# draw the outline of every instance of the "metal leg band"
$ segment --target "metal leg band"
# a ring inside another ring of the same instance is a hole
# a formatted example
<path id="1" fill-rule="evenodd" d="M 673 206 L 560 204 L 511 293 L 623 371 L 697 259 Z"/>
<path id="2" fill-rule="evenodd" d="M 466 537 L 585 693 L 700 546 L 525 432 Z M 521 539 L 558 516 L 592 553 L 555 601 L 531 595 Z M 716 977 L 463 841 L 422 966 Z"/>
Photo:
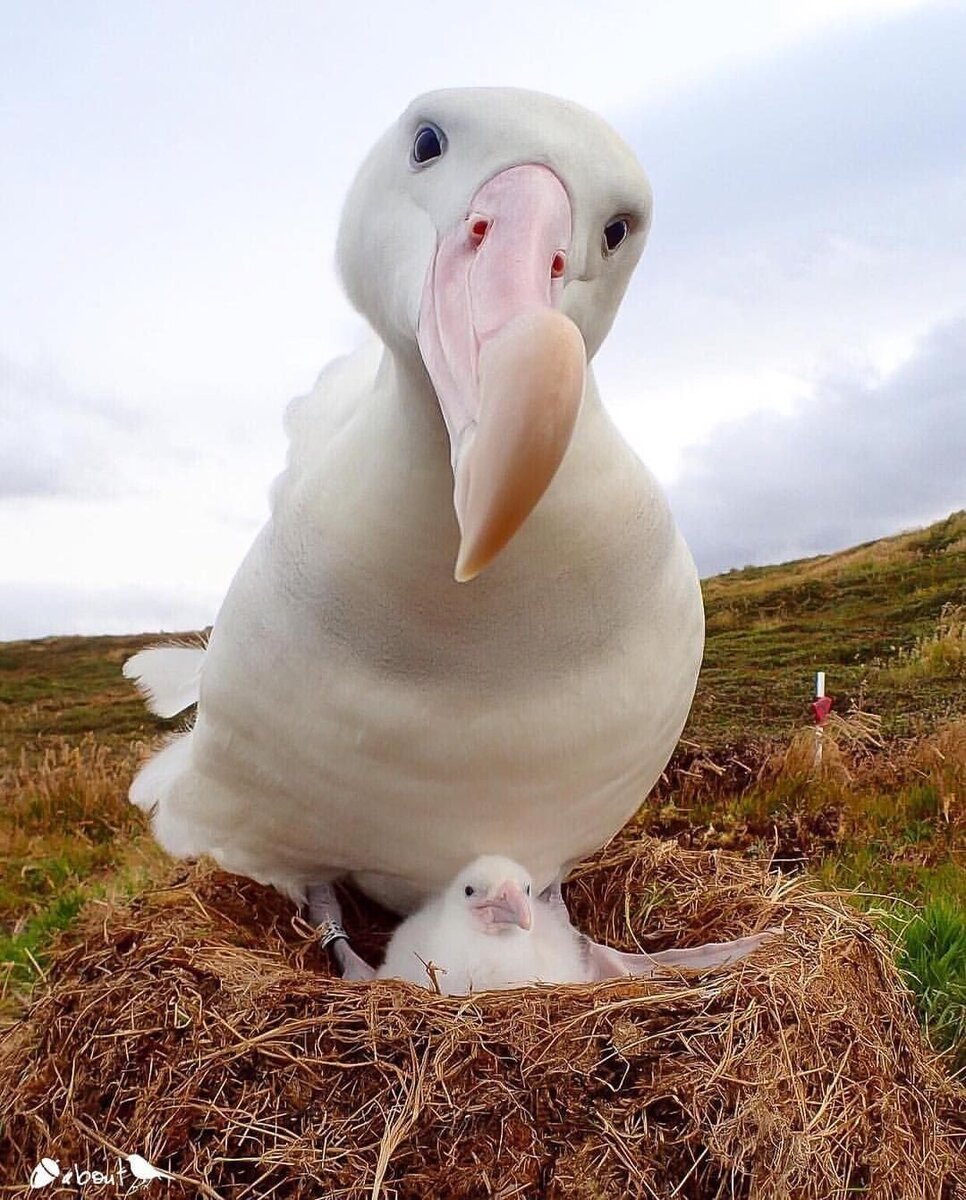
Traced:
<path id="1" fill-rule="evenodd" d="M 336 941 L 341 940 L 349 941 L 349 936 L 341 924 L 336 921 L 327 919 L 321 922 L 316 928 L 321 936 L 319 943 L 320 949 L 326 949 Z"/>

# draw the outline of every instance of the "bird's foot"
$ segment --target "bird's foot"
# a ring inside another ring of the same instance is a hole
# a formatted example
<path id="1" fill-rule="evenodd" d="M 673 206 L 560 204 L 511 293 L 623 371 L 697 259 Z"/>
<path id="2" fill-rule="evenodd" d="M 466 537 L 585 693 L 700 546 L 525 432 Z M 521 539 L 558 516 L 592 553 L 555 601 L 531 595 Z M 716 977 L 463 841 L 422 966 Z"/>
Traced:
<path id="1" fill-rule="evenodd" d="M 342 979 L 350 981 L 368 981 L 375 978 L 375 970 L 358 955 L 347 939 L 340 938 L 331 945 L 331 953 L 339 968 Z"/>
<path id="2" fill-rule="evenodd" d="M 588 942 L 588 956 L 593 978 L 600 980 L 631 976 L 646 978 L 663 969 L 706 970 L 740 960 L 753 952 L 773 936 L 776 931 L 767 931 L 729 941 L 706 944 L 702 946 L 661 951 L 651 954 L 622 952 L 600 943 Z"/>
<path id="3" fill-rule="evenodd" d="M 328 949 L 338 968 L 342 979 L 350 981 L 367 981 L 375 978 L 375 970 L 358 955 L 352 947 L 347 934 L 341 923 L 341 906 L 330 883 L 310 886 L 307 896 L 307 908 L 309 921 L 318 928 L 321 935 L 319 945 L 322 950 Z"/>

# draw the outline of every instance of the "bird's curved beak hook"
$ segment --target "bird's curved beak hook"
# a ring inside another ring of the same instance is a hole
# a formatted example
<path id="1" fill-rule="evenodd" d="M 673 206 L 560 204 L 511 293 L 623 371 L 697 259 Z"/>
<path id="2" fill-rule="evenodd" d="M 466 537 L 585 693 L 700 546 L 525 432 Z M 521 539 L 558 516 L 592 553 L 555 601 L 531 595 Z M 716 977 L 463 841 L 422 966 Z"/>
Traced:
<path id="1" fill-rule="evenodd" d="M 517 532 L 548 487 L 566 452 L 578 415 L 585 385 L 586 349 L 578 327 L 558 310 L 573 229 L 570 200 L 559 178 L 546 166 L 526 164 L 500 171 L 476 192 L 466 216 L 441 239 L 424 284 L 418 334 L 419 349 L 436 391 L 450 437 L 454 478 L 454 505 L 462 536 L 454 575 L 461 583 L 472 579 L 488 565 Z"/>

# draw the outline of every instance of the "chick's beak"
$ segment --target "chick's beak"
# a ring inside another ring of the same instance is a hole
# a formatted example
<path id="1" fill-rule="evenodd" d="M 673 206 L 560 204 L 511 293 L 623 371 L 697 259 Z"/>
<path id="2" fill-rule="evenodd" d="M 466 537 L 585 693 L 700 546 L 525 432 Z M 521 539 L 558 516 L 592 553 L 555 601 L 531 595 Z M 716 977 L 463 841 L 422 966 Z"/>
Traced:
<path id="1" fill-rule="evenodd" d="M 474 905 L 486 925 L 509 925 L 516 926 L 525 931 L 530 930 L 532 923 L 532 911 L 529 897 L 515 881 L 509 880 L 502 883 L 491 893 Z"/>

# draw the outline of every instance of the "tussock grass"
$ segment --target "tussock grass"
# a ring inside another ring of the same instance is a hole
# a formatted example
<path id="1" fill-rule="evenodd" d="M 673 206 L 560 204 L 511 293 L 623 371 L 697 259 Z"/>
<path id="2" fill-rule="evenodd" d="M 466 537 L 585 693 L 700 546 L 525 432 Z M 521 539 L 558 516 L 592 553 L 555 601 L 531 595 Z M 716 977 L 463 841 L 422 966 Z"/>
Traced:
<path id="1" fill-rule="evenodd" d="M 876 670 L 882 680 L 888 683 L 904 682 L 920 678 L 949 676 L 960 679 L 966 678 L 966 605 L 946 603 L 941 610 L 934 631 L 918 636 L 911 647 L 899 650 L 893 659 L 876 666 Z"/>
<path id="2" fill-rule="evenodd" d="M 892 860 L 897 855 L 924 865 L 947 858 L 962 842 L 966 817 L 966 718 L 955 718 L 927 737 L 883 740 L 879 718 L 856 710 L 845 717 L 833 716 L 822 733 L 820 762 L 814 728 L 801 729 L 787 742 L 764 742 L 710 752 L 695 748 L 675 761 L 640 813 L 649 832 L 675 835 L 689 845 L 751 848 L 778 860 L 819 862 L 826 854 L 840 854 L 852 847 L 882 847 Z"/>
<path id="3" fill-rule="evenodd" d="M 928 737 L 884 740 L 877 715 L 856 711 L 832 718 L 822 732 L 820 761 L 814 729 L 801 729 L 787 744 L 750 746 L 715 758 L 701 754 L 673 769 L 642 810 L 638 821 L 649 834 L 674 835 L 682 845 L 740 849 L 785 871 L 809 870 L 829 886 L 853 890 L 857 904 L 885 912 L 885 921 L 898 939 L 897 957 L 937 1049 L 947 1051 L 955 1070 L 966 1065 L 966 873 L 962 869 L 966 812 L 966 718 L 953 719 Z"/>
<path id="4" fill-rule="evenodd" d="M 567 899 L 583 927 L 615 944 L 652 949 L 780 926 L 782 933 L 745 962 L 704 974 L 672 972 L 650 979 L 443 997 L 397 981 L 349 985 L 330 977 L 311 933 L 272 891 L 202 866 L 122 907 L 92 914 L 77 945 L 57 958 L 47 988 L 0 1050 L 0 1155 L 18 1181 L 54 1145 L 68 1162 L 95 1159 L 105 1144 L 138 1148 L 156 1165 L 179 1172 L 191 1195 L 458 1199 L 481 1194 L 587 1200 L 742 1198 L 749 1200 L 844 1200 L 857 1192 L 876 1200 L 927 1200 L 956 1195 L 963 1182 L 954 1119 L 962 1095 L 924 1044 L 886 943 L 845 899 L 724 854 L 688 852 L 627 833 L 575 873 Z M 349 916 L 369 954 L 386 918 L 349 905 Z"/>
<path id="5" fill-rule="evenodd" d="M 22 749 L 16 762 L 7 766 L 0 776 L 5 801 L 2 819 L 8 830 L 15 826 L 23 836 L 67 832 L 94 841 L 108 840 L 132 825 L 131 809 L 126 796 L 132 766 L 143 749 L 139 743 L 129 745 L 121 751 L 98 740 L 91 731 L 75 743 L 61 737 L 51 739 L 39 754 Z"/>

